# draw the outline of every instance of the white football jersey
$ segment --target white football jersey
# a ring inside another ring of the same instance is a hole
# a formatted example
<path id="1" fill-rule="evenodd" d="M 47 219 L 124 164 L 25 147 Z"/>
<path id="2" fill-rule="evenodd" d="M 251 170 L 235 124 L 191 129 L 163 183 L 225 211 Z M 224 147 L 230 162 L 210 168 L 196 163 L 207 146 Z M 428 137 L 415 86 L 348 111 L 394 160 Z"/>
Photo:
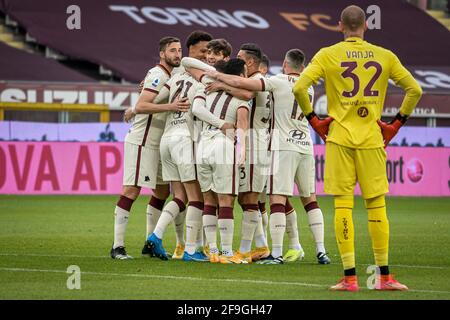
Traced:
<path id="1" fill-rule="evenodd" d="M 272 93 L 273 104 L 270 150 L 283 150 L 294 151 L 306 154 L 313 154 L 313 146 L 307 119 L 304 116 L 301 109 L 298 105 L 292 92 L 292 88 L 300 75 L 296 74 L 278 74 L 278 75 L 263 79 L 264 83 L 264 89 Z M 311 102 L 312 104 L 314 93 L 312 85 L 308 90 Z"/>
<path id="2" fill-rule="evenodd" d="M 193 78 L 188 72 L 182 72 L 174 75 L 166 84 L 161 94 L 168 95 L 168 102 L 171 103 L 175 101 L 176 98 L 181 99 L 187 97 L 189 102 L 192 106 L 195 95 L 199 87 L 205 88 L 204 86 Z M 192 113 L 191 109 L 187 112 L 182 112 L 178 111 L 174 112 L 167 112 L 166 120 L 163 137 L 176 136 L 190 136 L 194 141 L 195 139 L 194 128 L 196 120 Z"/>
<path id="3" fill-rule="evenodd" d="M 154 114 L 137 114 L 134 119 L 133 123 L 126 136 L 124 141 L 131 143 L 152 148 L 159 148 L 160 140 L 164 129 L 165 121 L 165 113 L 156 113 Z M 159 95 L 161 90 L 170 78 L 171 74 L 164 66 L 159 64 L 149 70 L 145 78 L 143 90 L 153 92 Z M 154 99 L 158 101 L 158 96 Z"/>
<path id="4" fill-rule="evenodd" d="M 249 136 L 249 142 L 247 145 L 247 149 L 262 150 L 267 150 L 270 136 L 269 137 L 270 122 L 272 103 L 270 93 L 266 91 L 257 92 L 255 97 L 252 101 L 252 107 L 250 113 L 250 120 L 249 125 L 250 129 Z M 255 79 L 266 79 L 260 72 L 256 72 L 248 78 Z"/>

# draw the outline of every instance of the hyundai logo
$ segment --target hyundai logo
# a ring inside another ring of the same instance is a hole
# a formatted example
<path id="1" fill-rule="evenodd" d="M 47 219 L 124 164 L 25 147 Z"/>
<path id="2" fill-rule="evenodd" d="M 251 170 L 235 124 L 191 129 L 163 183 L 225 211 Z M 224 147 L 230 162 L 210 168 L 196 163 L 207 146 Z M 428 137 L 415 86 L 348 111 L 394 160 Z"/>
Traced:
<path id="1" fill-rule="evenodd" d="M 291 130 L 289 133 L 290 136 L 294 139 L 298 140 L 302 140 L 306 138 L 306 134 L 302 131 L 298 130 Z"/>

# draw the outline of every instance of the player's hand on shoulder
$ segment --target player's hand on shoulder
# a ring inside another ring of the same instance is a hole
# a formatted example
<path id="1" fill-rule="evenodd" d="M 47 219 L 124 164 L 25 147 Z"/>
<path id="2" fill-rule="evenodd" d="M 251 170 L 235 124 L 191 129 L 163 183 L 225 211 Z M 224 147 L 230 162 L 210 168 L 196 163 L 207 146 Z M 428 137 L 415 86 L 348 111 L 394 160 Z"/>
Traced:
<path id="1" fill-rule="evenodd" d="M 214 81 L 206 86 L 206 91 L 208 94 L 214 92 L 221 91 L 219 90 L 224 90 L 224 83 L 223 83 L 219 81 Z"/>

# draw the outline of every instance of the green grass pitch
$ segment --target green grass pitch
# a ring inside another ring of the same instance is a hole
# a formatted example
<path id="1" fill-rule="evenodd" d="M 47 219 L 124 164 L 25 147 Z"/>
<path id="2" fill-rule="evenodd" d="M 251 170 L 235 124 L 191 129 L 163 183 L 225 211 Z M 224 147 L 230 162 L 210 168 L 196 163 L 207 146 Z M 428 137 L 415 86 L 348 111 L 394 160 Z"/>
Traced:
<path id="1" fill-rule="evenodd" d="M 367 275 L 365 270 L 373 261 L 367 225 L 367 216 L 360 197 L 355 200 L 354 219 L 356 234 L 356 247 L 357 269 L 361 291 L 357 293 L 339 293 L 327 291 L 329 286 L 335 284 L 343 273 L 334 236 L 332 198 L 320 196 L 319 201 L 325 217 L 325 241 L 332 265 L 318 265 L 315 258 L 313 240 L 307 224 L 307 217 L 297 199 L 292 200 L 299 216 L 300 239 L 306 253 L 305 261 L 285 265 L 271 266 L 253 264 L 245 265 L 221 265 L 205 263 L 187 263 L 179 261 L 162 261 L 156 258 L 144 258 L 140 256 L 145 234 L 145 208 L 148 197 L 142 197 L 133 205 L 126 236 L 126 248 L 136 258 L 131 261 L 115 261 L 108 256 L 113 237 L 113 212 L 117 197 L 113 196 L 7 196 L 1 195 L 0 200 L 0 299 L 234 299 L 450 299 L 450 198 L 387 198 L 391 232 L 390 245 L 390 258 L 391 270 L 400 281 L 408 285 L 411 290 L 407 292 L 376 292 L 366 288 Z M 66 272 L 69 265 L 78 265 L 81 270 L 81 290 L 68 290 L 66 283 L 70 275 Z M 171 225 L 164 240 L 166 250 L 172 251 L 175 244 L 175 233 Z M 235 211 L 235 249 L 239 242 L 241 213 L 240 209 Z"/>

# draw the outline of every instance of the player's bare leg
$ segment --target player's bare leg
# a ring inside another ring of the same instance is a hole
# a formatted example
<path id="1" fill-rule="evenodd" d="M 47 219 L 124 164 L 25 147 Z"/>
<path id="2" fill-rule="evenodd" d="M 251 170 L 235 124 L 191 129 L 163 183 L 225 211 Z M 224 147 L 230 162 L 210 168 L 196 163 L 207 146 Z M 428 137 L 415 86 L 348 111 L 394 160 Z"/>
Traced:
<path id="1" fill-rule="evenodd" d="M 243 210 L 243 214 L 241 232 L 241 239 L 239 253 L 242 259 L 250 263 L 252 260 L 251 244 L 258 226 L 258 222 L 261 222 L 261 230 L 262 228 L 262 222 L 260 219 L 260 215 L 258 203 L 259 193 L 253 192 L 247 192 L 239 194 L 238 200 Z M 267 243 L 263 240 L 261 241 L 262 233 L 258 236 L 257 248 L 267 247 Z M 255 261 L 261 259 L 261 257 L 255 255 Z"/>
<path id="2" fill-rule="evenodd" d="M 202 195 L 198 181 L 195 180 L 183 183 L 186 191 L 188 202 L 187 212 L 186 217 L 186 244 L 182 258 L 183 260 L 188 261 L 210 261 L 202 252 L 196 252 L 197 240 L 197 236 L 202 230 L 202 216 L 204 208 L 203 195 Z"/>
<path id="3" fill-rule="evenodd" d="M 327 255 L 326 250 L 324 244 L 324 223 L 323 214 L 317 202 L 316 195 L 312 194 L 308 197 L 300 197 L 301 200 L 308 217 L 309 226 L 314 238 L 316 245 L 316 256 L 320 264 L 330 264 L 331 262 Z"/>
<path id="4" fill-rule="evenodd" d="M 287 197 L 283 195 L 270 195 L 270 208 L 269 226 L 270 234 L 272 242 L 272 246 L 271 255 L 267 258 L 260 261 L 259 263 L 264 264 L 282 264 L 283 262 L 282 251 L 283 253 L 283 241 L 284 235 L 286 228 L 286 220 L 285 209 L 286 201 Z"/>
<path id="5" fill-rule="evenodd" d="M 219 263 L 219 251 L 217 247 L 217 228 L 218 220 L 217 213 L 218 201 L 217 194 L 210 190 L 204 193 L 203 192 L 204 204 L 204 208 L 202 218 L 204 234 L 205 234 L 206 241 L 209 247 L 210 253 L 210 262 L 215 263 Z"/>
<path id="6" fill-rule="evenodd" d="M 162 239 L 167 228 L 170 223 L 175 220 L 175 219 L 179 213 L 185 211 L 185 205 L 187 198 L 185 190 L 181 182 L 175 181 L 171 181 L 171 187 L 173 194 L 173 200 L 166 204 L 164 208 L 153 233 L 149 236 L 147 240 L 147 244 L 154 255 L 158 257 L 163 260 L 168 260 L 167 255 L 164 248 L 162 244 Z"/>
<path id="7" fill-rule="evenodd" d="M 119 199 L 115 208 L 114 217 L 115 215 L 114 224 L 114 242 L 110 254 L 113 259 L 125 260 L 126 259 L 132 259 L 132 257 L 127 254 L 125 248 L 125 243 L 124 239 L 129 216 L 132 205 L 139 195 L 140 191 L 140 187 L 134 186 L 123 186 L 122 193 Z"/>

